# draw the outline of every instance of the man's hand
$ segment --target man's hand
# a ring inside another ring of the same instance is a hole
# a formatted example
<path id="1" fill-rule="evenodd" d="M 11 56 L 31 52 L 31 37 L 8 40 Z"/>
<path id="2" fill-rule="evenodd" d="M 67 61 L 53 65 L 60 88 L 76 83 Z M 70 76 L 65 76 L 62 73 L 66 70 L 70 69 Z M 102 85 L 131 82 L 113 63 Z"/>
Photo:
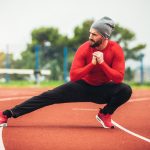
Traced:
<path id="1" fill-rule="evenodd" d="M 95 65 L 97 64 L 97 60 L 95 56 L 93 56 L 92 59 L 92 64 Z"/>
<path id="2" fill-rule="evenodd" d="M 100 64 L 104 61 L 103 57 L 103 53 L 98 51 L 93 53 L 93 57 L 96 57 L 97 62 Z"/>

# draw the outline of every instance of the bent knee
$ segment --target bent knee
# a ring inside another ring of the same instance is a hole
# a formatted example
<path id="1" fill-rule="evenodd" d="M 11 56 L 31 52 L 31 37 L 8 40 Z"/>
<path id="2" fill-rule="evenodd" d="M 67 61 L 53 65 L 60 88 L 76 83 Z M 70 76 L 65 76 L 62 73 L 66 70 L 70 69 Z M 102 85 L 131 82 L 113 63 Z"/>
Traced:
<path id="1" fill-rule="evenodd" d="M 121 92 L 122 90 L 127 99 L 129 99 L 131 97 L 132 93 L 132 89 L 128 84 L 122 83 L 121 88 L 122 89 Z"/>

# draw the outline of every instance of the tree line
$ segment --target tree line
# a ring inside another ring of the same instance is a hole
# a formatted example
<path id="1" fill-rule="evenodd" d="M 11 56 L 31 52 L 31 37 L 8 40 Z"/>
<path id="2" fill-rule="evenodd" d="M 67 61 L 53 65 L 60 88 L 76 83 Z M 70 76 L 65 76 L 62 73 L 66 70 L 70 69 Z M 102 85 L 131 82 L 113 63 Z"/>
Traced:
<path id="1" fill-rule="evenodd" d="M 31 33 L 31 39 L 32 39 L 31 43 L 27 43 L 27 47 L 21 54 L 22 58 L 17 60 L 13 60 L 11 55 L 11 68 L 26 69 L 35 69 L 35 45 L 39 45 L 40 49 L 39 50 L 39 59 L 40 69 L 50 69 L 52 73 L 50 77 L 48 78 L 51 80 L 62 80 L 63 78 L 63 51 L 64 47 L 68 47 L 68 69 L 69 71 L 74 55 L 74 54 L 78 47 L 83 43 L 88 40 L 90 27 L 94 20 L 86 20 L 80 25 L 75 27 L 73 31 L 73 36 L 69 37 L 60 33 L 58 28 L 52 27 L 40 27 L 36 29 L 34 29 Z M 136 36 L 134 32 L 118 24 L 116 24 L 115 29 L 112 34 L 111 39 L 117 41 L 122 47 L 124 51 L 126 62 L 130 59 L 137 61 L 141 60 L 140 59 L 140 53 L 146 46 L 146 44 L 140 43 L 132 47 L 130 46 L 133 41 L 135 40 Z M 126 68 L 126 72 L 125 77 L 127 80 L 131 80 L 133 78 L 133 74 L 131 68 Z M 0 58 L 1 62 L 4 58 L 4 54 L 0 52 Z M 19 79 L 23 78 L 23 76 L 21 77 L 16 75 L 15 78 L 19 78 Z M 1 68 L 5 67 L 5 64 L 0 64 Z M 50 43 L 47 46 L 46 43 Z"/>

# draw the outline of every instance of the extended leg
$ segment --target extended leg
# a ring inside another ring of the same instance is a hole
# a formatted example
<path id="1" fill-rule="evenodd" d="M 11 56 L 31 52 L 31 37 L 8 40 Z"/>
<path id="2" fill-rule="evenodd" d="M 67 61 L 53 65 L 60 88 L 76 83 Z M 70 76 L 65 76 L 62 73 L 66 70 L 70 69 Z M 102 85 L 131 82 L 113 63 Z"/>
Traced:
<path id="1" fill-rule="evenodd" d="M 65 84 L 53 89 L 43 93 L 37 96 L 35 96 L 20 104 L 9 110 L 4 111 L 3 115 L 4 114 L 8 116 L 7 113 L 11 111 L 12 116 L 15 118 L 20 116 L 26 114 L 43 107 L 46 106 L 54 104 L 70 102 L 76 102 L 85 101 L 87 96 L 87 93 L 84 88 L 80 83 L 76 82 L 69 82 Z"/>

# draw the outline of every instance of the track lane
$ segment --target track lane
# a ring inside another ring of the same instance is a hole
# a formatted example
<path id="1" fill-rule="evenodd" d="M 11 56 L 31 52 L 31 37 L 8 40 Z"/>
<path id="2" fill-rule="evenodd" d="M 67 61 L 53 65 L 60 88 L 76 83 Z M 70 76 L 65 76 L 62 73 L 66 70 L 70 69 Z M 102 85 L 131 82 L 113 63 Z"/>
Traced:
<path id="1" fill-rule="evenodd" d="M 84 149 L 88 150 L 95 149 L 114 149 L 119 150 L 120 147 L 125 150 L 128 148 L 133 150 L 142 149 L 147 150 L 150 148 L 148 144 L 142 141 L 124 133 L 118 129 L 112 130 L 106 130 L 100 127 L 98 122 L 96 122 L 95 117 L 96 112 L 92 111 L 82 112 L 72 112 L 72 108 L 92 108 L 97 109 L 99 105 L 88 103 L 73 103 L 69 104 L 61 104 L 53 106 L 49 106 L 32 113 L 24 116 L 17 119 L 11 119 L 9 122 L 9 127 L 4 129 L 3 133 L 4 141 L 7 150 L 14 150 L 34 149 L 38 150 L 45 149 L 43 150 L 50 149 L 72 149 Z M 144 132 L 144 136 L 149 136 L 148 130 L 150 131 L 146 123 L 142 129 L 139 123 L 135 126 L 132 124 L 130 124 L 133 117 L 135 113 L 128 114 L 128 111 L 136 111 L 136 115 L 140 113 L 143 106 L 144 106 L 149 108 L 148 101 L 143 104 L 138 103 L 143 103 L 143 99 L 140 101 L 136 103 L 128 103 L 123 107 L 121 107 L 115 115 L 113 119 L 120 123 L 126 127 L 134 130 L 138 129 L 140 134 Z M 21 99 L 15 100 L 15 96 L 13 101 L 1 101 L 0 104 L 1 110 L 13 106 L 25 100 Z M 144 117 L 143 120 L 150 119 Z M 142 114 L 141 113 L 139 117 L 141 118 Z M 137 120 L 139 118 L 133 118 Z M 106 143 L 108 140 L 109 144 Z"/>

